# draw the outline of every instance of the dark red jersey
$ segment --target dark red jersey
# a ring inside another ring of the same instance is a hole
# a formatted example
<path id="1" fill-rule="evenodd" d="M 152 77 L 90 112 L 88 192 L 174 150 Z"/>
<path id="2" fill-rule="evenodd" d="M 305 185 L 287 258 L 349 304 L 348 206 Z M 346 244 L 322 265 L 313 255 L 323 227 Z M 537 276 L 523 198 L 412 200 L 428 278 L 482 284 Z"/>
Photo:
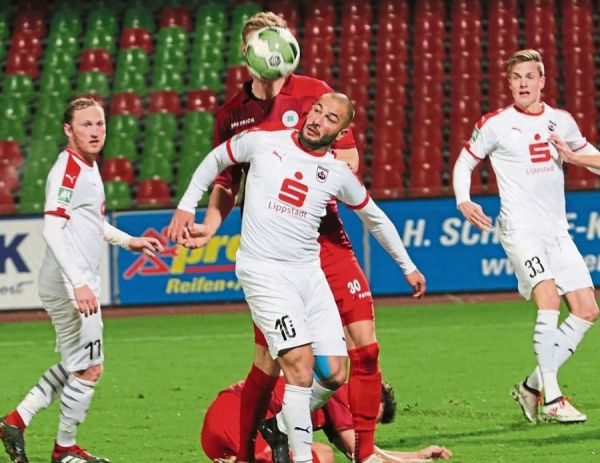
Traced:
<path id="1" fill-rule="evenodd" d="M 333 91 L 325 82 L 310 77 L 292 74 L 286 80 L 279 94 L 271 100 L 261 100 L 253 96 L 251 89 L 252 81 L 246 82 L 240 92 L 226 103 L 218 112 L 215 124 L 214 137 L 214 146 L 218 145 L 234 135 L 257 125 L 267 125 L 271 130 L 291 128 L 292 127 L 301 128 L 304 118 L 316 100 L 322 95 Z M 320 241 L 322 248 L 332 244 L 336 247 L 351 249 L 351 244 L 344 230 L 334 201 L 327 206 L 327 215 L 323 218 L 320 230 L 321 236 Z M 231 188 L 238 192 L 243 173 L 249 166 L 241 164 L 227 169 L 216 179 L 215 183 Z M 344 149 L 355 148 L 355 143 L 351 130 L 340 140 L 335 142 L 333 148 Z"/>

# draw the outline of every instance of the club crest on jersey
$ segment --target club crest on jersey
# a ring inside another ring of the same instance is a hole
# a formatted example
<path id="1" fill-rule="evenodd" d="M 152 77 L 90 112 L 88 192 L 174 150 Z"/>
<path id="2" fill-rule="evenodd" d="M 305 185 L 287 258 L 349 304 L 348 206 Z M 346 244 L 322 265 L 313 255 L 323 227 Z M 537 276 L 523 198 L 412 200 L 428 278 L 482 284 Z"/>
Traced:
<path id="1" fill-rule="evenodd" d="M 294 127 L 296 126 L 299 120 L 299 116 L 297 112 L 293 110 L 287 110 L 282 116 L 282 122 L 284 126 L 289 128 Z"/>
<path id="2" fill-rule="evenodd" d="M 474 129 L 471 135 L 470 139 L 470 143 L 474 143 L 477 139 L 479 134 L 479 129 L 476 127 L 474 127 Z"/>
<path id="3" fill-rule="evenodd" d="M 67 206 L 70 204 L 72 198 L 73 192 L 74 191 L 70 188 L 62 187 L 62 185 L 59 189 L 58 195 L 57 202 L 62 205 Z"/>
<path id="4" fill-rule="evenodd" d="M 316 177 L 318 181 L 322 183 L 326 181 L 328 174 L 329 170 L 319 165 L 318 167 L 317 165 Z"/>
<path id="5" fill-rule="evenodd" d="M 554 121 L 550 120 L 548 122 L 548 129 L 550 132 L 554 132 L 556 129 L 557 124 Z"/>

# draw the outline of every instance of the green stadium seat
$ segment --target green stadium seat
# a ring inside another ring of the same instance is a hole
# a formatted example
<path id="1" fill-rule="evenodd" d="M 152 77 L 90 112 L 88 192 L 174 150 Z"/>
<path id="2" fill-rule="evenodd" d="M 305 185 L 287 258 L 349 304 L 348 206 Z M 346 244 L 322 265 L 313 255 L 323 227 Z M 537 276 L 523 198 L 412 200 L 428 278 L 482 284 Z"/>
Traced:
<path id="1" fill-rule="evenodd" d="M 148 92 L 145 75 L 135 70 L 130 70 L 123 68 L 118 68 L 116 72 L 114 83 L 114 93 L 122 93 L 133 92 L 143 96 Z"/>
<path id="2" fill-rule="evenodd" d="M 223 84 L 221 76 L 221 69 L 211 65 L 210 62 L 205 62 L 198 64 L 196 63 L 192 63 L 189 76 L 189 90 L 202 89 L 211 89 L 217 93 L 223 90 Z"/>
<path id="3" fill-rule="evenodd" d="M 180 160 L 180 170 L 182 162 L 185 166 L 192 165 L 193 171 L 213 148 L 212 140 L 207 137 L 201 138 L 189 137 L 185 137 L 182 144 Z"/>
<path id="4" fill-rule="evenodd" d="M 104 98 L 108 97 L 110 94 L 109 84 L 107 75 L 98 71 L 94 71 L 90 72 L 83 72 L 79 74 L 76 92 L 79 95 L 98 95 Z"/>
<path id="5" fill-rule="evenodd" d="M 27 163 L 32 161 L 37 162 L 44 163 L 47 165 L 52 165 L 56 160 L 60 151 L 63 149 L 63 141 L 67 139 L 57 140 L 39 139 L 32 137 L 27 143 L 25 147 L 27 159 Z"/>
<path id="6" fill-rule="evenodd" d="M 185 52 L 187 49 L 189 40 L 187 31 L 181 27 L 174 26 L 170 27 L 164 27 L 159 30 L 157 44 L 157 50 L 164 48 L 174 48 Z"/>
<path id="7" fill-rule="evenodd" d="M 147 29 L 151 31 L 155 31 L 155 21 L 153 16 L 150 11 L 143 7 L 133 7 L 126 10 L 124 19 L 123 24 L 123 29 L 136 29 L 140 28 Z"/>
<path id="8" fill-rule="evenodd" d="M 163 67 L 156 66 L 154 71 L 153 80 L 153 86 L 152 86 L 154 90 L 172 90 L 178 93 L 183 93 L 184 89 L 183 78 L 181 73 L 177 73 Z"/>
<path id="9" fill-rule="evenodd" d="M 47 95 L 52 95 L 65 101 L 71 97 L 73 92 L 69 76 L 60 73 L 48 72 L 44 72 L 41 77 L 40 82 L 40 95 L 44 96 Z"/>
<path id="10" fill-rule="evenodd" d="M 170 184 L 173 180 L 172 164 L 169 158 L 156 156 L 148 157 L 144 157 L 142 161 L 140 172 L 138 176 L 138 180 L 142 180 L 161 179 Z"/>
<path id="11" fill-rule="evenodd" d="M 125 181 L 108 181 L 104 183 L 105 197 L 105 206 L 107 210 L 115 210 L 132 209 L 133 203 L 131 193 L 129 186 Z"/>
<path id="12" fill-rule="evenodd" d="M 136 141 L 140 138 L 140 130 L 137 117 L 130 115 L 113 115 L 108 122 L 107 133 L 111 134 L 117 137 L 122 137 L 129 138 Z"/>
<path id="13" fill-rule="evenodd" d="M 186 67 L 187 61 L 184 51 L 179 49 L 162 47 L 162 48 L 157 50 L 155 57 L 155 63 L 154 68 L 168 69 L 172 72 L 184 72 Z"/>
<path id="14" fill-rule="evenodd" d="M 82 23 L 78 12 L 72 9 L 66 9 L 64 8 L 57 11 L 52 18 L 50 28 L 50 35 L 56 34 L 76 37 L 80 35 L 82 30 Z"/>
<path id="15" fill-rule="evenodd" d="M 198 7 L 196 18 L 196 35 L 203 28 L 213 26 L 217 29 L 223 30 L 227 24 L 227 20 L 224 6 L 216 3 L 208 3 Z"/>
<path id="16" fill-rule="evenodd" d="M 138 154 L 135 141 L 129 138 L 115 136 L 109 132 L 103 149 L 103 156 L 106 158 L 112 158 L 123 157 L 129 159 L 133 164 L 137 160 Z"/>
<path id="17" fill-rule="evenodd" d="M 116 34 L 118 28 L 117 23 L 117 19 L 115 13 L 108 8 L 104 7 L 98 7 L 91 10 L 88 17 L 87 28 L 102 31 L 113 36 Z"/>
<path id="18" fill-rule="evenodd" d="M 184 119 L 184 124 L 183 129 L 186 136 L 193 132 L 202 132 L 210 135 L 211 137 L 214 130 L 214 117 L 213 113 L 206 111 L 193 111 L 185 114 Z"/>
<path id="19" fill-rule="evenodd" d="M 4 10 L 0 11 L 0 41 L 5 41 L 10 35 L 9 16 L 8 11 Z"/>
<path id="20" fill-rule="evenodd" d="M 45 92 L 41 91 L 36 103 L 35 113 L 36 117 L 41 114 L 42 115 L 55 115 L 60 114 L 64 112 L 65 106 L 65 99 L 59 94 L 54 93 L 50 92 Z"/>
<path id="21" fill-rule="evenodd" d="M 234 7 L 233 13 L 232 24 L 232 28 L 241 30 L 245 22 L 252 16 L 260 12 L 262 9 L 260 4 L 249 2 L 245 2 Z"/>
<path id="22" fill-rule="evenodd" d="M 63 74 L 69 77 L 73 76 L 77 72 L 76 63 L 72 56 L 66 53 L 54 51 L 53 53 L 46 53 L 43 66 L 43 73 L 48 73 Z"/>
<path id="23" fill-rule="evenodd" d="M 60 53 L 65 54 L 71 57 L 75 57 L 79 52 L 79 45 L 78 40 L 76 36 L 63 35 L 59 33 L 49 35 L 46 47 L 46 54 L 51 54 Z"/>
<path id="24" fill-rule="evenodd" d="M 175 160 L 176 154 L 175 146 L 172 140 L 168 138 L 163 134 L 158 133 L 147 136 L 144 144 L 142 158 L 145 160 L 151 158 L 162 158 L 167 160 L 170 162 Z"/>
<path id="25" fill-rule="evenodd" d="M 7 75 L 4 77 L 2 89 L 3 94 L 8 94 L 14 97 L 23 99 L 26 101 L 30 101 L 35 92 L 33 85 L 32 79 L 30 76 L 22 74 L 18 74 L 16 75 Z"/>
<path id="26" fill-rule="evenodd" d="M 116 66 L 117 72 L 121 69 L 129 71 L 134 70 L 139 73 L 146 74 L 149 70 L 149 60 L 147 55 L 142 48 L 126 48 L 120 50 L 117 60 Z"/>
<path id="27" fill-rule="evenodd" d="M 21 185 L 19 202 L 17 206 L 17 212 L 20 214 L 38 214 L 43 212 L 45 193 L 45 180 L 38 183 L 22 183 Z"/>
<path id="28" fill-rule="evenodd" d="M 148 114 L 144 120 L 145 122 L 145 132 L 147 136 L 154 136 L 154 134 L 159 134 L 163 137 L 174 139 L 177 134 L 177 119 L 173 114 L 164 112 L 162 113 L 156 113 Z"/>
<path id="29" fill-rule="evenodd" d="M 7 94 L 2 94 L 0 97 L 0 117 L 3 118 L 16 119 L 24 123 L 29 117 L 29 111 L 27 102 L 22 99 L 18 98 L 14 98 Z"/>
<path id="30" fill-rule="evenodd" d="M 64 139 L 64 133 L 62 119 L 55 114 L 50 113 L 50 114 L 37 112 L 33 122 L 32 129 L 32 138 L 39 140 L 44 140 L 56 142 Z"/>
<path id="31" fill-rule="evenodd" d="M 27 159 L 27 161 L 23 167 L 23 185 L 31 184 L 32 183 L 37 185 L 40 182 L 45 184 L 48 174 L 53 164 L 52 162 L 48 162 L 50 158 L 41 158 L 39 159 Z"/>
<path id="32" fill-rule="evenodd" d="M 25 124 L 20 120 L 16 118 L 0 118 L 0 140 L 13 140 L 22 145 L 25 141 L 26 137 L 25 128 Z"/>
<path id="33" fill-rule="evenodd" d="M 88 28 L 84 40 L 83 49 L 104 49 L 108 50 L 111 55 L 114 55 L 116 48 L 115 37 L 113 33 L 100 29 Z"/>

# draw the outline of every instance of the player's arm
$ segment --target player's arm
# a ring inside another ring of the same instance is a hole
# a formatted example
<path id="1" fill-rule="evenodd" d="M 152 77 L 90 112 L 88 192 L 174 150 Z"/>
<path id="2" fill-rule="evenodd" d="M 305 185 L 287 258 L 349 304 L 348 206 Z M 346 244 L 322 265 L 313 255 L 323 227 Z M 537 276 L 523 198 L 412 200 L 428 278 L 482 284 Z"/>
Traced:
<path id="1" fill-rule="evenodd" d="M 477 157 L 470 153 L 465 146 L 462 150 L 455 164 L 453 171 L 453 187 L 456 199 L 457 206 L 467 221 L 482 231 L 490 229 L 492 226 L 491 218 L 486 215 L 480 205 L 471 201 L 470 197 L 471 177 L 473 171 L 480 161 Z"/>
<path id="2" fill-rule="evenodd" d="M 355 147 L 353 148 L 335 148 L 336 158 L 347 163 L 353 173 L 357 173 L 359 166 L 359 156 L 358 151 Z"/>
<path id="3" fill-rule="evenodd" d="M 153 237 L 134 237 L 113 226 L 105 220 L 104 222 L 103 233 L 104 240 L 113 245 L 117 245 L 130 251 L 137 252 L 142 252 L 147 255 L 154 256 L 154 252 L 163 252 L 163 247 L 159 240 Z"/>
<path id="4" fill-rule="evenodd" d="M 45 213 L 42 235 L 50 251 L 64 274 L 74 290 L 74 295 L 78 309 L 83 315 L 87 316 L 97 312 L 98 308 L 98 301 L 89 284 L 84 278 L 84 273 L 74 263 L 69 253 L 65 243 L 64 229 L 67 223 L 68 217 Z"/>
<path id="5" fill-rule="evenodd" d="M 437 445 L 433 445 L 426 448 L 414 452 L 392 451 L 386 450 L 376 447 L 375 448 L 376 455 L 380 457 L 384 461 L 388 463 L 399 463 L 413 459 L 421 459 L 425 460 L 430 459 L 448 459 L 452 457 L 452 452 L 445 448 Z"/>
<path id="6" fill-rule="evenodd" d="M 578 152 L 574 152 L 565 141 L 555 134 L 551 134 L 549 140 L 556 148 L 562 160 L 567 163 L 587 168 L 593 172 L 600 175 L 600 152 L 592 145 L 588 143 L 580 150 Z"/>

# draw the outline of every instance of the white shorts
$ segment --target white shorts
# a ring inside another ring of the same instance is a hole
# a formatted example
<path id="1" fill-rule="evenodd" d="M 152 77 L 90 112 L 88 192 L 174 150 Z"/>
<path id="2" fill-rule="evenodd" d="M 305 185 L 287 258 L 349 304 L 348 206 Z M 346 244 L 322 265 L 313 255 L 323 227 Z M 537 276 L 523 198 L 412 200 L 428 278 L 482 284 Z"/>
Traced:
<path id="1" fill-rule="evenodd" d="M 542 281 L 549 280 L 554 280 L 560 296 L 582 288 L 593 287 L 593 283 L 586 264 L 569 234 L 561 235 L 544 235 L 524 230 L 501 232 L 500 239 L 506 253 L 514 267 L 518 282 L 519 293 L 526 299 L 530 299 L 533 288 Z"/>
<path id="2" fill-rule="evenodd" d="M 103 324 L 100 306 L 97 313 L 86 317 L 79 312 L 75 300 L 40 294 L 42 305 L 51 318 L 56 334 L 56 351 L 61 354 L 62 363 L 69 372 L 84 370 L 92 366 L 102 364 L 104 359 L 103 352 Z"/>
<path id="3" fill-rule="evenodd" d="M 308 344 L 312 345 L 314 355 L 333 356 L 347 356 L 347 351 L 342 324 L 334 298 L 318 262 L 306 265 L 257 262 L 248 262 L 248 259 L 238 259 L 236 265 L 236 274 L 243 288 L 246 300 L 249 304 L 254 322 L 266 338 L 271 356 L 276 359 L 283 350 Z"/>

